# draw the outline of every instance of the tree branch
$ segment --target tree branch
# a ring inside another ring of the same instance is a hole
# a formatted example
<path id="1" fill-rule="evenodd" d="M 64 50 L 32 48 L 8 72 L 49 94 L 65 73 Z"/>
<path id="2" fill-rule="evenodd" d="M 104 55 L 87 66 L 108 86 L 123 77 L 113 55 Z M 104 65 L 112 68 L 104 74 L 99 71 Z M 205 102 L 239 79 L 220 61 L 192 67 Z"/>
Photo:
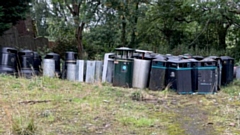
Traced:
<path id="1" fill-rule="evenodd" d="M 74 14 L 73 10 L 69 5 L 69 3 L 68 5 L 66 0 L 64 0 L 65 3 L 67 7 L 70 11 L 73 16 Z"/>
<path id="2" fill-rule="evenodd" d="M 237 10 L 229 10 L 229 12 L 236 14 L 240 14 L 240 9 L 235 9 Z"/>
<path id="3" fill-rule="evenodd" d="M 205 30 L 206 30 L 208 25 L 210 21 L 211 20 L 207 20 L 207 21 L 204 28 L 203 29 L 199 34 L 200 35 L 197 35 L 195 39 L 188 45 L 188 47 L 192 46 L 199 37 L 200 36 L 202 35 Z"/>
<path id="4" fill-rule="evenodd" d="M 82 0 L 80 3 L 79 1 L 78 8 L 78 13 L 80 9 L 82 4 Z"/>

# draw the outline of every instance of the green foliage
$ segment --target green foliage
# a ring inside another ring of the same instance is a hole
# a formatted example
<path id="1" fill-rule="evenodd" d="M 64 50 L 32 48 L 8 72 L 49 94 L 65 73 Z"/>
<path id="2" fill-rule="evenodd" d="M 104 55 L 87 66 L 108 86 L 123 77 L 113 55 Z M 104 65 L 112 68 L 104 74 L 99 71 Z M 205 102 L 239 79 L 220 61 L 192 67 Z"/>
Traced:
<path id="1" fill-rule="evenodd" d="M 217 50 L 213 48 L 205 48 L 201 49 L 197 48 L 194 49 L 193 47 L 191 48 L 187 47 L 189 46 L 183 45 L 180 45 L 176 46 L 176 47 L 172 49 L 169 47 L 159 47 L 157 51 L 155 51 L 161 54 L 170 54 L 177 55 L 188 54 L 204 56 L 209 56 L 214 55 L 218 56 L 227 55 L 227 51 L 221 50 Z"/>
<path id="2" fill-rule="evenodd" d="M 237 1 L 229 1 L 225 0 L 217 1 L 203 1 L 181 0 L 166 0 L 150 1 L 136 0 L 132 1 L 120 0 L 101 0 L 97 2 L 82 0 L 53 0 L 49 2 L 54 6 L 50 9 L 46 0 L 35 0 L 35 17 L 38 22 L 37 25 L 42 32 L 47 30 L 45 34 L 52 40 L 60 40 L 66 44 L 58 48 L 58 53 L 61 47 L 64 52 L 69 44 L 69 49 L 82 43 L 85 56 L 89 59 L 99 59 L 106 52 L 111 52 L 115 47 L 124 46 L 135 48 L 150 50 L 155 52 L 176 54 L 189 53 L 196 55 L 229 55 L 240 60 L 239 45 L 240 41 L 238 37 L 240 36 L 239 25 L 240 21 L 239 4 Z M 80 7 L 75 6 L 81 3 Z"/>
<path id="3" fill-rule="evenodd" d="M 16 24 L 17 22 L 18 21 L 25 18 L 26 14 L 29 10 L 30 6 L 29 7 L 29 3 L 31 0 L 10 0 L 6 1 L 1 1 L 0 4 L 0 35 L 2 35 L 4 31 L 9 29 L 11 26 Z"/>
<path id="4" fill-rule="evenodd" d="M 133 1 L 126 1 L 122 0 L 120 1 L 112 0 L 108 0 L 106 3 L 107 8 L 113 9 L 116 11 L 111 14 L 112 15 L 116 16 L 114 17 L 114 22 L 117 27 L 116 27 L 119 31 L 118 30 L 118 34 L 120 41 L 117 45 L 118 46 L 126 46 L 130 47 L 135 48 L 139 45 L 136 44 L 139 42 L 138 35 L 138 26 L 139 20 L 140 18 L 145 16 L 145 11 L 146 13 L 147 8 L 146 4 L 148 4 L 148 1 L 137 0 Z M 112 21 L 113 21 L 113 20 L 109 20 Z"/>
<path id="5" fill-rule="evenodd" d="M 65 57 L 65 52 L 68 51 L 72 51 L 77 52 L 77 50 L 76 41 L 74 40 L 62 39 L 58 39 L 56 42 L 57 46 L 53 48 L 53 52 L 58 53 L 63 60 Z"/>
<path id="6" fill-rule="evenodd" d="M 113 48 L 115 48 L 117 44 L 120 44 L 120 42 L 117 36 L 118 34 L 118 33 L 115 28 L 116 27 L 111 27 L 110 24 L 105 24 L 107 25 L 101 25 L 97 26 L 94 28 L 90 28 L 90 30 L 89 32 L 85 32 L 84 35 L 85 42 L 84 43 L 85 52 L 87 52 L 88 58 L 89 59 L 99 59 L 99 56 L 102 60 L 104 53 L 113 51 Z"/>
<path id="7" fill-rule="evenodd" d="M 240 84 L 240 80 L 235 80 L 227 87 L 223 87 L 222 91 L 223 91 L 231 96 L 235 97 L 233 96 L 239 96 L 240 99 L 240 88 L 239 90 Z"/>
<path id="8" fill-rule="evenodd" d="M 50 5 L 48 4 L 47 0 L 32 0 L 32 6 L 31 10 L 32 12 L 30 14 L 35 23 L 36 26 L 37 36 L 43 36 L 41 37 L 48 36 L 49 36 L 49 32 L 48 34 L 47 30 L 49 26 L 48 22 L 47 22 L 49 17 L 51 17 L 50 11 L 49 8 Z"/>
<path id="9" fill-rule="evenodd" d="M 134 100 L 138 101 L 142 101 L 143 97 L 143 95 L 141 91 L 136 91 L 131 94 L 131 99 Z"/>
<path id="10" fill-rule="evenodd" d="M 73 26 L 65 22 L 64 20 L 60 19 L 54 20 L 56 19 L 50 18 L 47 20 L 49 21 L 48 24 L 48 28 L 45 30 L 47 31 L 49 35 L 48 38 L 51 40 L 69 40 L 71 43 L 71 40 L 75 40 L 75 35 L 74 30 L 75 30 Z"/>

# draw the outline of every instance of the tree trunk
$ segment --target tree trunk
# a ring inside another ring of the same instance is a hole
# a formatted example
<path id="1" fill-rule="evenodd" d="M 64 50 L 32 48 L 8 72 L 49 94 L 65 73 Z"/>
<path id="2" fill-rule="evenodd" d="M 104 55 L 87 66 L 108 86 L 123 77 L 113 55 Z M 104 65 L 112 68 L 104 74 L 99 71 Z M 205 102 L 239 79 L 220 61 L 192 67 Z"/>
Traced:
<path id="1" fill-rule="evenodd" d="M 138 20 L 138 16 L 137 11 L 138 13 L 138 8 L 139 2 L 137 2 L 135 6 L 135 12 L 133 26 L 134 24 L 131 36 L 131 41 L 129 46 L 135 48 L 136 48 L 136 35 L 135 34 Z"/>
<path id="2" fill-rule="evenodd" d="M 165 28 L 161 30 L 161 31 L 165 37 L 168 43 L 168 46 L 172 49 L 175 47 L 171 44 L 172 30 L 168 29 L 169 28 Z"/>
<path id="3" fill-rule="evenodd" d="M 83 52 L 84 54 L 83 49 L 82 38 L 84 25 L 85 25 L 83 22 L 81 26 L 77 28 L 76 33 L 76 37 L 78 50 L 78 54 L 80 59 L 84 58 L 83 57 Z"/>
<path id="4" fill-rule="evenodd" d="M 228 24 L 225 28 L 223 25 L 219 26 L 217 31 L 218 33 L 218 38 L 219 42 L 218 49 L 221 50 L 225 50 L 227 46 L 226 43 L 226 38 L 228 30 L 228 28 L 232 25 Z"/>
<path id="5" fill-rule="evenodd" d="M 79 59 L 83 59 L 83 49 L 82 38 L 77 40 L 78 49 L 78 53 Z"/>
<path id="6" fill-rule="evenodd" d="M 82 18 L 80 19 L 81 14 L 84 14 L 89 17 L 92 18 L 96 12 L 96 11 L 98 7 L 101 3 L 101 1 L 99 0 L 97 0 L 97 3 L 95 3 L 96 1 L 94 3 L 89 1 L 83 0 L 78 1 L 72 0 L 71 5 L 71 7 L 66 0 L 63 1 L 65 2 L 67 7 L 71 13 L 74 19 L 74 24 L 76 27 L 75 33 L 75 37 L 77 42 L 78 54 L 81 59 L 83 58 L 83 45 L 82 41 L 83 37 L 83 33 L 84 27 L 87 22 L 83 21 L 84 19 Z M 96 6 L 95 7 L 91 5 L 89 8 L 92 7 L 89 10 L 82 13 L 80 13 L 80 11 L 81 7 L 88 3 L 89 5 L 89 2 Z M 93 8 L 93 12 L 92 10 Z"/>
<path id="7" fill-rule="evenodd" d="M 227 49 L 226 48 L 226 41 L 225 41 L 227 33 L 226 34 L 226 30 L 220 30 L 219 32 L 218 30 L 218 34 L 219 44 L 218 49 L 223 50 Z"/>
<path id="8" fill-rule="evenodd" d="M 121 38 L 122 46 L 126 46 L 126 23 L 125 16 L 123 16 L 122 19 L 122 27 Z"/>

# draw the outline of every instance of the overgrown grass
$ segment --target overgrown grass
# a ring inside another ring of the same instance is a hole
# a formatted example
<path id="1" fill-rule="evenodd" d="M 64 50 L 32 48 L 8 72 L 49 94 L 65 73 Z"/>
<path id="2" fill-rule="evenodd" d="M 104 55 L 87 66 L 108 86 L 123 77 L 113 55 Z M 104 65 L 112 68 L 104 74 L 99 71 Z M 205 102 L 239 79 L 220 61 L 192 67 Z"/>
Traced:
<path id="1" fill-rule="evenodd" d="M 14 134 L 18 135 L 33 134 L 98 134 L 110 135 L 114 134 L 118 135 L 127 134 L 152 135 L 185 134 L 190 134 L 191 130 L 187 128 L 184 123 L 188 123 L 190 129 L 192 122 L 199 123 L 199 130 L 205 131 L 205 128 L 213 127 L 212 132 L 219 134 L 236 134 L 240 132 L 240 109 L 238 109 L 240 104 L 240 81 L 236 81 L 228 87 L 224 87 L 220 92 L 214 95 L 177 95 L 176 93 L 163 91 L 153 91 L 133 89 L 129 89 L 113 87 L 108 84 L 88 84 L 76 82 L 72 82 L 55 78 L 39 77 L 29 80 L 22 78 L 0 75 L 0 105 L 1 109 L 0 116 L 1 121 L 0 126 L 0 134 Z M 201 119 L 196 118 L 201 116 Z"/>

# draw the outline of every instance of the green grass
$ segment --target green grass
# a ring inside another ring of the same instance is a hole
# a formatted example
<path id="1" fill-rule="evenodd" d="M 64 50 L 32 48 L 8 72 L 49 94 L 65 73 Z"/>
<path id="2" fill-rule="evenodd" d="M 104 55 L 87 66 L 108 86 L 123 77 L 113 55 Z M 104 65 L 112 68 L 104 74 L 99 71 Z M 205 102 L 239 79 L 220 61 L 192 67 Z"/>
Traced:
<path id="1" fill-rule="evenodd" d="M 199 133 L 207 131 L 218 134 L 236 134 L 240 132 L 240 111 L 239 107 L 240 103 L 240 81 L 235 81 L 229 86 L 225 87 L 218 93 L 214 95 L 179 95 L 170 91 L 162 91 L 164 92 L 113 87 L 109 84 L 88 84 L 76 82 L 72 82 L 55 78 L 39 77 L 29 80 L 21 78 L 16 78 L 9 76 L 0 75 L 0 117 L 1 121 L 0 126 L 0 134 L 38 134 L 42 135 L 73 134 L 89 134 L 120 135 L 129 134 L 148 135 L 191 134 L 191 129 L 199 127 Z M 198 126 L 192 127 L 195 123 Z"/>

